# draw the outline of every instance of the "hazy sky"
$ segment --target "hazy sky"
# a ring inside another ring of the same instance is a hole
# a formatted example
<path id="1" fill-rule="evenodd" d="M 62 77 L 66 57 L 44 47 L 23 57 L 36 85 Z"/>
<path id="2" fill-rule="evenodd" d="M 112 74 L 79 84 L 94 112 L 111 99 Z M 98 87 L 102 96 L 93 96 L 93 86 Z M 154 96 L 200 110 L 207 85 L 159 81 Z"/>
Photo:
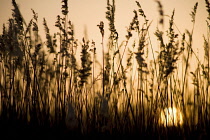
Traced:
<path id="1" fill-rule="evenodd" d="M 97 26 L 101 20 L 105 22 L 105 27 L 108 28 L 107 21 L 105 17 L 106 7 L 107 0 L 69 0 L 69 14 L 68 18 L 74 23 L 76 39 L 77 37 L 80 41 L 84 34 L 85 28 L 88 35 L 88 39 L 96 41 L 100 38 L 100 32 Z M 163 0 L 161 2 L 163 6 L 164 14 L 171 16 L 173 9 L 175 9 L 175 14 L 174 18 L 176 24 L 182 33 L 187 29 L 191 30 L 192 26 L 190 14 L 194 5 L 198 1 L 198 9 L 196 17 L 194 44 L 196 46 L 202 47 L 203 42 L 202 35 L 206 35 L 206 21 L 207 14 L 205 4 L 205 0 Z M 54 26 L 56 19 L 57 15 L 61 15 L 61 0 L 16 0 L 17 4 L 18 4 L 23 16 L 28 24 L 28 22 L 33 16 L 31 9 L 38 13 L 39 21 L 39 29 L 41 34 L 45 33 L 44 32 L 42 24 L 43 22 L 43 18 L 46 18 L 48 25 L 50 29 L 50 33 L 53 34 L 56 28 Z M 133 10 L 139 10 L 135 2 L 136 0 L 116 0 L 116 28 L 119 33 L 119 36 L 122 40 L 125 39 L 126 31 L 126 27 L 128 27 L 133 17 Z M 158 6 L 155 0 L 138 0 L 140 3 L 146 15 L 148 20 L 153 21 L 150 31 L 152 41 L 156 39 L 153 35 L 157 26 L 158 16 Z M 0 32 L 2 32 L 2 27 L 3 23 L 7 23 L 8 18 L 11 17 L 12 10 L 11 12 L 12 7 L 11 0 L 0 0 Z M 165 17 L 165 22 L 168 23 L 169 18 Z M 108 30 L 105 30 L 105 34 L 108 35 Z"/>

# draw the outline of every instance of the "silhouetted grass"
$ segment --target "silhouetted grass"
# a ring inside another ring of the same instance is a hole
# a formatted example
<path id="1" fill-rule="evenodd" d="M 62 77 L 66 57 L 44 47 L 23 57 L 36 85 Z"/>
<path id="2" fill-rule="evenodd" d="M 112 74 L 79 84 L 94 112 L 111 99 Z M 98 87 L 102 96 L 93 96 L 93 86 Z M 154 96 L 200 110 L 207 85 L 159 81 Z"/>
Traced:
<path id="1" fill-rule="evenodd" d="M 159 51 L 157 51 L 157 57 L 155 57 L 155 50 L 150 38 L 151 33 L 149 29 L 152 23 L 145 14 L 140 2 L 135 1 L 138 9 L 133 11 L 134 16 L 127 29 L 127 34 L 123 42 L 119 42 L 118 37 L 118 32 L 115 26 L 115 0 L 107 1 L 107 6 L 106 17 L 109 23 L 109 34 L 108 43 L 104 41 L 104 22 L 100 20 L 97 26 L 101 35 L 101 46 L 95 46 L 95 42 L 87 40 L 83 37 L 81 45 L 74 36 L 74 30 L 72 22 L 68 18 L 68 0 L 62 0 L 62 15 L 58 15 L 54 26 L 58 28 L 58 32 L 51 35 L 45 18 L 43 19 L 46 41 L 42 41 L 39 34 L 38 19 L 37 13 L 32 9 L 33 16 L 29 23 L 26 23 L 15 1 L 16 0 L 12 0 L 13 8 L 12 18 L 10 18 L 7 26 L 3 24 L 3 31 L 0 36 L 0 121 L 1 133 L 9 137 L 18 136 L 23 137 L 27 135 L 38 138 L 42 136 L 63 138 L 77 136 L 83 138 L 90 137 L 88 138 L 100 137 L 105 139 L 109 137 L 124 138 L 129 138 L 135 136 L 159 139 L 179 138 L 183 139 L 194 138 L 201 139 L 209 137 L 210 129 L 210 105 L 209 88 L 210 84 L 209 51 L 209 34 L 203 36 L 204 40 L 204 62 L 199 59 L 193 48 L 193 35 L 198 3 L 195 4 L 190 15 L 192 19 L 193 29 L 181 32 L 174 21 L 175 8 L 168 20 L 168 29 L 165 31 L 157 27 L 156 31 L 151 32 L 157 37 Z M 176 107 L 182 113 L 183 119 L 183 123 L 176 121 L 161 120 L 168 117 L 170 107 Z M 164 16 L 163 5 L 157 0 L 158 11 L 160 16 L 159 25 L 165 26 L 165 22 L 168 17 Z M 102 55 L 102 60 L 98 60 L 96 51 L 98 47 L 102 47 L 102 52 L 97 55 Z M 210 16 L 210 4 L 208 0 L 205 0 L 207 12 Z M 190 65 L 193 60 L 196 67 L 192 72 Z M 206 20 L 209 33 L 209 16 Z M 76 49 L 81 48 L 79 57 Z M 152 60 L 147 56 L 152 53 Z"/>

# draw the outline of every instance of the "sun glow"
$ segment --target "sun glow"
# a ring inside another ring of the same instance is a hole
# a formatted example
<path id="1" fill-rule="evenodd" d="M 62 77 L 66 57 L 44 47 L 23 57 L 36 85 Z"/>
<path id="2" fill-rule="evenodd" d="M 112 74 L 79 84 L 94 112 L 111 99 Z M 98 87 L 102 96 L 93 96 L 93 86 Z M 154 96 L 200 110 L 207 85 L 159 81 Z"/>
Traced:
<path id="1" fill-rule="evenodd" d="M 183 123 L 183 118 L 182 114 L 180 110 L 174 107 L 168 107 L 170 108 L 165 108 L 162 112 L 161 110 L 160 119 L 160 124 L 164 125 L 165 126 L 181 126 Z"/>

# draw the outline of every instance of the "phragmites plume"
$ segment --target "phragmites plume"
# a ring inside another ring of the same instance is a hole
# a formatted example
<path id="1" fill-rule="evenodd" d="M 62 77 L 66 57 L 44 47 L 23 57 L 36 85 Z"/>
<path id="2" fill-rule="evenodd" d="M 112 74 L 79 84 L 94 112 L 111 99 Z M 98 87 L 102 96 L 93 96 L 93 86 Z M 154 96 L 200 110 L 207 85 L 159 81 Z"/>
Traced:
<path id="1" fill-rule="evenodd" d="M 111 33 L 115 33 L 116 32 L 115 23 L 114 25 L 115 19 L 115 0 L 112 0 L 112 4 L 109 3 L 109 0 L 107 0 L 107 9 L 108 11 L 106 13 L 106 17 L 109 22 L 109 31 L 110 29 Z"/>
<path id="2" fill-rule="evenodd" d="M 196 4 L 194 6 L 193 10 L 190 14 L 192 18 L 192 20 L 190 21 L 195 22 L 195 18 L 198 5 L 198 2 L 196 2 Z"/>
<path id="3" fill-rule="evenodd" d="M 100 24 L 96 26 L 98 26 L 99 27 L 102 37 L 104 37 L 104 25 L 103 21 L 100 21 Z"/>
<path id="4" fill-rule="evenodd" d="M 67 15 L 68 13 L 68 0 L 62 0 L 63 3 L 62 8 L 62 13 L 63 15 Z"/>
<path id="5" fill-rule="evenodd" d="M 34 31 L 38 31 L 38 24 L 37 26 L 38 20 L 38 14 L 32 9 L 31 9 L 33 13 L 33 19 L 36 21 L 32 21 L 33 26 L 32 30 Z"/>
<path id="6" fill-rule="evenodd" d="M 159 23 L 163 25 L 164 23 L 164 14 L 163 7 L 160 1 L 158 0 L 156 0 L 156 1 L 158 5 L 158 9 L 160 17 L 159 22 Z"/>
<path id="7" fill-rule="evenodd" d="M 43 22 L 43 23 L 45 30 L 45 31 L 47 42 L 47 46 L 50 50 L 49 51 L 50 53 L 54 53 L 55 51 L 53 47 L 52 37 L 51 37 L 48 26 L 47 27 L 47 23 L 44 17 Z"/>
<path id="8" fill-rule="evenodd" d="M 180 54 L 183 52 L 183 46 L 180 48 L 178 48 L 178 47 L 175 40 L 176 39 L 178 38 L 178 33 L 177 35 L 174 31 L 174 26 L 173 28 L 174 22 L 174 16 L 175 10 L 173 10 L 171 18 L 169 21 L 169 28 L 167 32 L 168 40 L 169 38 L 169 43 L 164 43 L 163 38 L 163 32 L 158 30 L 155 33 L 160 43 L 160 48 L 161 50 L 158 57 L 159 59 L 160 69 L 161 75 L 162 75 L 166 78 L 177 68 L 176 65 L 176 63 Z M 185 37 L 183 34 L 183 39 L 184 41 Z"/>
<path id="9" fill-rule="evenodd" d="M 139 10 L 138 10 L 141 16 L 143 16 L 146 20 L 146 16 L 139 2 L 137 0 L 136 3 L 139 8 Z"/>
<path id="10" fill-rule="evenodd" d="M 79 71 L 80 82 L 79 84 L 81 87 L 86 83 L 88 82 L 88 78 L 91 74 L 91 63 L 92 65 L 91 56 L 89 50 L 89 41 L 85 41 L 84 37 L 82 41 L 83 41 L 83 42 L 81 54 L 81 64 L 82 68 Z"/>
<path id="11" fill-rule="evenodd" d="M 206 9 L 208 13 L 208 15 L 207 19 L 210 20 L 210 4 L 209 0 L 205 0 L 206 6 L 207 9 Z"/>
<path id="12" fill-rule="evenodd" d="M 136 10 L 132 11 L 134 12 L 134 16 L 131 23 L 130 24 L 128 29 L 127 30 L 127 34 L 126 37 L 128 41 L 132 36 L 132 31 L 136 29 L 139 30 L 139 26 L 138 15 Z"/>
<path id="13" fill-rule="evenodd" d="M 13 11 L 12 16 L 14 17 L 19 34 L 23 29 L 23 26 L 24 20 L 22 16 L 18 6 L 15 0 L 12 0 L 12 4 L 14 8 L 14 9 L 11 10 Z"/>

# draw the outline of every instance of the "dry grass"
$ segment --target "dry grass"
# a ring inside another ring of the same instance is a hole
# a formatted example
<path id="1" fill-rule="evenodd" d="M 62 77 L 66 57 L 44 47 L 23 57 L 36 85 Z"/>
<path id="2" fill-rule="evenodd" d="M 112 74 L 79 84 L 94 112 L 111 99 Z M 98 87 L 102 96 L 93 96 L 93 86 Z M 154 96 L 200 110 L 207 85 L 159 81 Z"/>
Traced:
<path id="1" fill-rule="evenodd" d="M 209 52 L 209 34 L 204 35 L 204 61 L 201 62 L 193 49 L 193 40 L 192 40 L 197 9 L 199 3 L 196 3 L 191 13 L 193 28 L 181 33 L 177 28 L 174 22 L 175 9 L 171 14 L 167 31 L 162 31 L 160 28 L 153 32 L 157 38 L 159 50 L 157 58 L 155 56 L 153 46 L 150 39 L 149 30 L 151 24 L 139 2 L 136 2 L 138 10 L 134 10 L 134 16 L 127 29 L 127 34 L 123 42 L 118 42 L 118 32 L 115 27 L 115 0 L 107 1 L 107 6 L 106 17 L 109 22 L 109 36 L 107 46 L 104 40 L 104 24 L 102 20 L 99 24 L 98 27 L 101 34 L 102 60 L 97 59 L 95 42 L 83 39 L 80 46 L 78 41 L 74 36 L 74 30 L 71 22 L 68 18 L 68 0 L 62 0 L 62 15 L 58 15 L 54 26 L 59 29 L 59 32 L 51 35 L 45 19 L 42 20 L 46 35 L 46 43 L 42 42 L 39 35 L 39 31 L 37 13 L 32 10 L 34 16 L 27 25 L 24 20 L 18 7 L 15 0 L 12 0 L 13 8 L 13 14 L 7 25 L 3 25 L 3 31 L 0 35 L 0 118 L 1 129 L 5 132 L 27 135 L 21 131 L 26 131 L 30 135 L 43 134 L 60 137 L 69 136 L 115 136 L 123 137 L 130 136 L 145 136 L 158 139 L 174 137 L 179 138 L 201 138 L 209 137 L 210 123 L 210 106 L 209 87 L 210 83 Z M 160 117 L 164 118 L 168 118 L 168 113 L 177 114 L 181 119 L 184 122 L 180 125 L 170 119 L 170 126 L 166 120 L 160 124 Z M 166 21 L 162 5 L 160 1 L 157 1 L 160 16 L 159 23 L 162 26 Z M 190 61 L 194 58 L 196 59 L 195 63 L 197 66 L 194 72 L 190 70 Z M 163 109 L 172 107 L 180 109 L 179 113 L 172 111 L 163 113 Z M 210 2 L 206 0 L 206 9 L 210 16 Z M 76 56 L 78 48 L 81 48 L 80 59 Z M 153 59 L 149 61 L 148 54 L 149 52 L 153 54 Z M 209 27 L 209 17 L 207 17 L 207 27 Z M 182 71 L 180 71 L 180 64 L 179 60 L 181 60 Z M 166 43 L 164 38 L 169 39 Z M 134 37 L 135 42 L 131 42 Z"/>

